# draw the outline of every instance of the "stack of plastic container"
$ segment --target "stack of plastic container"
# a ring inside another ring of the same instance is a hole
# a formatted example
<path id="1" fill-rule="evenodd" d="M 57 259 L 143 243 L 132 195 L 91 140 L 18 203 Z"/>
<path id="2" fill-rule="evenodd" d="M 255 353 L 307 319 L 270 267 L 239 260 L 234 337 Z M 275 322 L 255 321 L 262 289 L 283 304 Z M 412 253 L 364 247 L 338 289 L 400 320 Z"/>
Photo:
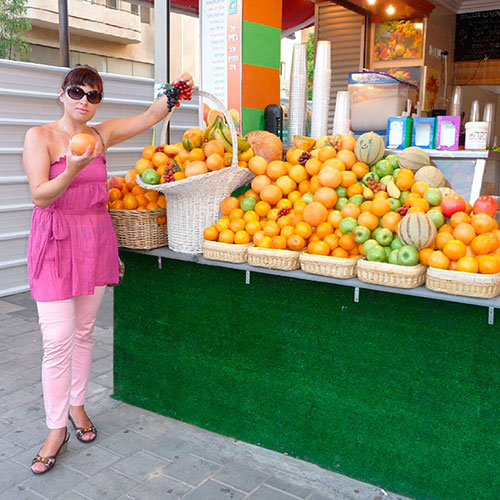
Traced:
<path id="1" fill-rule="evenodd" d="M 293 137 L 297 135 L 305 135 L 306 125 L 307 89 L 308 80 L 307 69 L 307 44 L 303 43 L 294 46 L 293 51 L 291 74 L 289 104 L 288 146 L 291 147 L 293 143 Z"/>
<path id="2" fill-rule="evenodd" d="M 348 135 L 350 131 L 351 120 L 350 119 L 350 97 L 348 91 L 338 91 L 337 94 L 332 133 L 337 134 Z"/>
<path id="3" fill-rule="evenodd" d="M 314 71 L 313 88 L 312 117 L 311 136 L 317 138 L 327 134 L 330 96 L 331 76 L 331 41 L 318 41 L 316 49 L 316 55 Z"/>

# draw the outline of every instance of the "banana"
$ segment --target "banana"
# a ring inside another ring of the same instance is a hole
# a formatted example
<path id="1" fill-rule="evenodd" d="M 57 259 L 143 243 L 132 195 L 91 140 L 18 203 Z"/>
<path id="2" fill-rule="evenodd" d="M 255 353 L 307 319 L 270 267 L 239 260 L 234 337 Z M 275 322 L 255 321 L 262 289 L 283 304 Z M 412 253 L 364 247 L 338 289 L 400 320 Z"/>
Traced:
<path id="1" fill-rule="evenodd" d="M 246 152 L 250 147 L 250 145 L 246 139 L 247 138 L 239 137 L 238 138 L 238 151 L 241 152 Z"/>
<path id="2" fill-rule="evenodd" d="M 215 128 L 216 123 L 214 120 L 214 123 L 213 123 L 205 129 L 205 136 L 208 142 L 209 141 L 214 139 L 213 135 Z"/>
<path id="3" fill-rule="evenodd" d="M 226 152 L 228 152 L 232 153 L 233 151 L 232 145 L 230 141 L 227 140 L 223 132 L 221 123 L 215 129 L 213 134 L 215 139 L 222 143 Z"/>
<path id="4" fill-rule="evenodd" d="M 370 200 L 373 199 L 374 195 L 374 192 L 369 188 L 365 186 L 363 189 L 363 196 L 366 200 Z"/>

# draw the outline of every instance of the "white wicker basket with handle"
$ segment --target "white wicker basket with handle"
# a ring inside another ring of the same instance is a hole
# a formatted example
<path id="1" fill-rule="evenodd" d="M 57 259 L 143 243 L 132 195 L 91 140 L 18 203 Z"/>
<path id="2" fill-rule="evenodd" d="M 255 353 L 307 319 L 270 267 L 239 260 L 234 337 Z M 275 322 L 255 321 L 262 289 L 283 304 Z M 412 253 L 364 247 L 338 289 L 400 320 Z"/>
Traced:
<path id="1" fill-rule="evenodd" d="M 175 252 L 194 254 L 202 252 L 203 242 L 203 229 L 217 222 L 220 212 L 220 202 L 231 194 L 234 190 L 247 183 L 252 179 L 253 175 L 249 169 L 238 166 L 238 146 L 237 135 L 233 121 L 223 103 L 217 98 L 211 94 L 200 90 L 193 90 L 193 94 L 207 98 L 215 103 L 224 115 L 231 132 L 233 155 L 231 166 L 204 174 L 187 178 L 179 181 L 156 185 L 149 185 L 144 183 L 138 174 L 137 183 L 144 188 L 157 190 L 165 194 L 167 198 L 167 222 L 169 246 Z M 160 143 L 164 143 L 166 139 L 166 128 L 171 115 L 165 121 L 161 134 Z"/>

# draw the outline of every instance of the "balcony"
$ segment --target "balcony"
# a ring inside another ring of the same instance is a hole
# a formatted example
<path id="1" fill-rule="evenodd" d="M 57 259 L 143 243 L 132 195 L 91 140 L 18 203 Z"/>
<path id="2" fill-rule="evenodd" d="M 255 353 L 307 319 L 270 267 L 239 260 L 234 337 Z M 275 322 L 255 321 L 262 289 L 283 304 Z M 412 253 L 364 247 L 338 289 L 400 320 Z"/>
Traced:
<path id="1" fill-rule="evenodd" d="M 141 42 L 141 19 L 137 14 L 120 8 L 111 8 L 96 1 L 76 0 L 68 1 L 70 35 L 79 35 L 84 37 L 103 40 L 121 44 L 132 44 Z M 33 26 L 55 31 L 59 31 L 58 0 L 27 0 L 27 15 Z"/>

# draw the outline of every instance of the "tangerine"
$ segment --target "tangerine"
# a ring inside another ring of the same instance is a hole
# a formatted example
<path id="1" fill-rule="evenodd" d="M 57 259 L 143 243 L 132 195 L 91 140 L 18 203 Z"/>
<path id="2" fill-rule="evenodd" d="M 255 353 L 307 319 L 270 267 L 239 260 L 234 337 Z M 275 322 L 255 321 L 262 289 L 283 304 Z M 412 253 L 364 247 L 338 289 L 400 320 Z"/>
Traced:
<path id="1" fill-rule="evenodd" d="M 262 175 L 266 173 L 266 170 L 268 166 L 268 163 L 263 157 L 259 156 L 254 156 L 249 160 L 248 165 L 249 169 L 255 174 L 258 175 Z"/>
<path id="2" fill-rule="evenodd" d="M 260 201 L 255 205 L 254 210 L 260 217 L 266 217 L 270 210 L 271 210 L 271 206 L 268 202 L 262 201 Z"/>
<path id="3" fill-rule="evenodd" d="M 218 241 L 223 243 L 232 244 L 234 241 L 234 234 L 232 230 L 228 229 L 225 229 L 220 232 L 218 237 Z"/>
<path id="4" fill-rule="evenodd" d="M 108 193 L 108 201 L 111 202 L 121 199 L 123 194 L 121 190 L 117 188 L 111 188 Z"/>
<path id="5" fill-rule="evenodd" d="M 457 261 L 461 258 L 465 256 L 466 251 L 466 247 L 465 243 L 459 240 L 455 239 L 451 239 L 445 243 L 443 248 L 443 252 L 449 259 L 453 261 Z"/>
<path id="6" fill-rule="evenodd" d="M 290 225 L 288 225 L 281 228 L 280 235 L 283 236 L 288 239 L 291 236 L 295 234 L 295 230 L 294 226 Z"/>
<path id="7" fill-rule="evenodd" d="M 245 228 L 246 232 L 253 236 L 254 235 L 263 228 L 260 222 L 256 220 L 252 220 L 248 222 L 247 221 Z"/>
<path id="8" fill-rule="evenodd" d="M 376 216 L 378 217 L 382 217 L 383 216 L 390 211 L 391 211 L 391 207 L 389 201 L 386 199 L 379 198 L 372 200 L 371 212 Z"/>
<path id="9" fill-rule="evenodd" d="M 333 188 L 337 188 L 341 184 L 342 180 L 342 175 L 340 171 L 335 168 L 331 166 L 323 166 L 318 175 L 318 179 L 320 184 L 327 187 Z M 311 183 L 312 185 L 312 178 Z"/>
<path id="10" fill-rule="evenodd" d="M 274 249 L 286 249 L 287 245 L 287 240 L 284 236 L 280 235 L 279 235 L 272 237 L 271 247 Z"/>
<path id="11" fill-rule="evenodd" d="M 304 221 L 308 222 L 311 226 L 316 227 L 321 223 L 326 221 L 328 216 L 328 212 L 325 206 L 317 201 L 313 201 L 306 206 L 304 210 L 303 215 Z"/>
<path id="12" fill-rule="evenodd" d="M 396 233 L 400 222 L 402 217 L 396 212 L 392 212 L 392 211 L 387 213 L 382 217 L 381 224 L 382 222 L 382 227 L 389 229 L 394 233 Z"/>
<path id="13" fill-rule="evenodd" d="M 491 252 L 491 241 L 488 236 L 484 234 L 480 234 L 471 241 L 470 246 L 475 255 L 485 255 Z"/>
<path id="14" fill-rule="evenodd" d="M 356 174 L 350 170 L 346 170 L 346 171 L 341 172 L 342 179 L 341 182 L 341 186 L 348 188 L 356 184 L 357 180 Z"/>
<path id="15" fill-rule="evenodd" d="M 151 160 L 156 150 L 155 146 L 150 145 L 144 147 L 142 153 L 143 158 L 147 160 Z"/>
<path id="16" fill-rule="evenodd" d="M 207 157 L 206 161 L 206 165 L 208 169 L 208 170 L 212 171 L 217 170 L 224 168 L 224 164 L 223 157 L 216 153 L 214 153 Z"/>
<path id="17" fill-rule="evenodd" d="M 338 158 L 334 158 L 328 160 L 323 163 L 323 167 L 327 167 L 326 166 L 335 168 L 341 172 L 346 170 L 345 163 L 344 165 L 343 161 Z"/>
<path id="18" fill-rule="evenodd" d="M 325 237 L 334 233 L 334 228 L 331 224 L 327 222 L 322 222 L 324 223 L 319 224 L 316 229 L 316 233 L 319 237 L 322 241 Z"/>
<path id="19" fill-rule="evenodd" d="M 351 168 L 352 172 L 354 172 L 357 178 L 360 179 L 369 172 L 369 167 L 366 163 L 362 162 L 355 162 Z"/>
<path id="20" fill-rule="evenodd" d="M 297 165 L 292 165 L 288 172 L 289 177 L 295 181 L 298 184 L 303 181 L 308 179 L 309 176 L 304 166 L 303 166 L 299 164 Z"/>
<path id="21" fill-rule="evenodd" d="M 463 242 L 468 246 L 476 236 L 475 230 L 472 225 L 466 222 L 461 222 L 454 226 L 453 235 L 454 238 L 459 240 Z M 452 214 L 455 215 L 457 214 Z M 452 222 L 453 225 L 453 221 Z"/>
<path id="22" fill-rule="evenodd" d="M 457 261 L 457 271 L 463 272 L 474 273 L 478 273 L 479 269 L 479 265 L 478 261 L 474 257 L 468 256 L 464 256 Z"/>
<path id="23" fill-rule="evenodd" d="M 295 227 L 295 234 L 296 234 L 306 239 L 307 239 L 313 234 L 313 230 L 310 224 L 304 221 L 300 221 L 302 222 L 297 223 Z"/>
<path id="24" fill-rule="evenodd" d="M 306 172 L 311 176 L 317 175 L 321 169 L 322 165 L 321 161 L 319 159 L 315 158 L 311 158 L 306 162 L 305 166 Z"/>
<path id="25" fill-rule="evenodd" d="M 272 180 L 276 180 L 280 177 L 288 173 L 288 168 L 286 163 L 282 161 L 276 160 L 270 162 L 267 167 L 266 172 L 267 177 Z M 258 192 L 252 187 L 253 189 Z"/>
<path id="26" fill-rule="evenodd" d="M 236 232 L 234 236 L 234 243 L 237 244 L 248 244 L 250 241 L 250 235 L 245 230 L 241 230 L 237 232 Z"/>
<path id="27" fill-rule="evenodd" d="M 443 250 L 444 246 L 447 242 L 452 240 L 454 239 L 453 235 L 447 232 L 442 232 L 444 233 L 438 233 L 436 237 L 435 244 L 436 248 L 439 250 Z"/>
<path id="28" fill-rule="evenodd" d="M 133 193 L 128 193 L 124 195 L 123 200 L 123 208 L 125 209 L 132 210 L 137 209 L 138 205 L 138 203 L 136 198 Z"/>
<path id="29" fill-rule="evenodd" d="M 318 159 L 320 162 L 324 162 L 330 159 L 336 158 L 337 154 L 336 149 L 332 146 L 323 146 L 319 151 L 318 155 Z"/>
<path id="30" fill-rule="evenodd" d="M 263 248 L 271 248 L 272 246 L 272 238 L 264 235 L 262 238 L 260 238 L 257 244 L 258 247 Z"/>
<path id="31" fill-rule="evenodd" d="M 337 202 L 337 194 L 335 190 L 329 187 L 324 186 L 319 188 L 314 195 L 314 200 L 323 204 L 327 208 L 333 208 Z"/>
<path id="32" fill-rule="evenodd" d="M 263 187 L 259 193 L 259 195 L 262 200 L 274 205 L 281 199 L 283 195 L 281 190 L 278 186 L 274 185 L 268 185 Z"/>
<path id="33" fill-rule="evenodd" d="M 427 182 L 423 181 L 417 181 L 412 185 L 411 189 L 411 193 L 415 193 L 421 195 L 419 196 L 423 197 L 426 191 L 431 187 Z"/>
<path id="34" fill-rule="evenodd" d="M 215 225 L 211 225 L 204 229 L 203 235 L 205 240 L 213 241 L 217 241 L 219 233 L 216 228 Z"/>
<path id="35" fill-rule="evenodd" d="M 349 258 L 349 253 L 344 249 L 340 247 L 336 247 L 331 253 L 331 256 L 339 258 Z"/>
<path id="36" fill-rule="evenodd" d="M 475 230 L 478 235 L 491 231 L 493 228 L 493 220 L 490 216 L 486 214 L 481 213 L 472 216 L 471 221 L 470 221 Z"/>
<path id="37" fill-rule="evenodd" d="M 203 148 L 205 154 L 207 158 L 213 154 L 216 154 L 222 157 L 224 156 L 225 152 L 225 150 L 223 144 L 217 140 L 211 140 L 206 143 L 205 144 Z"/>
<path id="38" fill-rule="evenodd" d="M 110 209 L 116 209 L 116 210 L 125 208 L 122 200 L 118 199 L 119 200 L 114 200 L 110 205 Z"/>
<path id="39" fill-rule="evenodd" d="M 350 185 L 347 190 L 347 197 L 349 198 L 355 195 L 364 193 L 363 192 L 363 187 L 360 183 L 357 183 Z"/>
<path id="40" fill-rule="evenodd" d="M 459 211 L 461 212 L 455 212 L 450 218 L 450 225 L 454 228 L 458 226 L 459 224 L 464 223 L 468 223 L 468 225 L 471 221 L 471 217 L 465 212 Z"/>
<path id="41" fill-rule="evenodd" d="M 153 163 L 149 160 L 141 158 L 136 162 L 135 167 L 135 173 L 141 175 L 142 175 L 145 170 L 151 168 L 153 168 Z M 159 165 L 155 165 L 155 166 L 159 166 L 160 164 Z"/>
<path id="42" fill-rule="evenodd" d="M 303 249 L 305 247 L 306 243 L 305 239 L 301 236 L 296 234 L 291 236 L 287 239 L 287 245 L 289 249 L 299 251 Z"/>
<path id="43" fill-rule="evenodd" d="M 377 216 L 376 216 L 371 212 L 363 212 L 359 215 L 358 220 L 358 224 L 361 226 L 367 227 L 370 231 L 373 231 L 379 224 L 379 220 Z"/>
<path id="44" fill-rule="evenodd" d="M 450 264 L 450 260 L 442 251 L 438 250 L 430 253 L 428 257 L 428 265 L 435 268 L 442 269 L 448 269 Z"/>
<path id="45" fill-rule="evenodd" d="M 347 251 L 351 251 L 356 247 L 356 243 L 352 234 L 348 235 L 343 235 L 339 240 L 339 246 L 345 250 Z"/>
<path id="46" fill-rule="evenodd" d="M 310 254 L 317 255 L 321 255 L 326 256 L 330 254 L 330 249 L 327 243 L 323 241 L 319 240 L 321 241 L 314 241 L 308 244 L 307 251 Z"/>
<path id="47" fill-rule="evenodd" d="M 483 274 L 496 274 L 500 272 L 500 261 L 496 257 L 489 255 L 483 255 L 479 260 L 479 272 Z"/>
<path id="48" fill-rule="evenodd" d="M 421 265 L 428 266 L 428 261 L 429 255 L 435 250 L 432 248 L 425 248 L 420 250 L 419 255 L 419 260 Z"/>
<path id="49" fill-rule="evenodd" d="M 144 160 L 147 161 L 150 165 L 152 161 L 152 164 L 156 167 L 158 167 L 163 164 L 167 163 L 169 159 L 167 155 L 164 153 L 160 151 L 154 153 L 150 163 L 148 160 Z M 141 160 L 139 160 L 136 164 L 136 169 L 138 168 L 137 165 Z M 152 167 L 147 167 L 150 168 Z"/>
<path id="50" fill-rule="evenodd" d="M 345 165 L 346 169 L 350 170 L 355 163 L 356 163 L 357 159 L 353 151 L 345 149 L 341 149 L 337 154 L 337 158 L 341 160 Z"/>
<path id="51" fill-rule="evenodd" d="M 235 197 L 230 196 L 224 199 L 220 204 L 220 208 L 221 212 L 225 215 L 229 215 L 232 210 L 236 208 L 239 208 L 239 200 Z"/>
<path id="52" fill-rule="evenodd" d="M 270 178 L 266 175 L 258 175 L 252 180 L 251 185 L 251 187 L 253 191 L 260 195 L 261 190 L 266 186 L 271 185 L 272 182 Z"/>
<path id="53" fill-rule="evenodd" d="M 335 229 L 339 228 L 341 222 L 343 218 L 342 212 L 338 210 L 332 210 L 328 215 L 327 222 L 329 222 Z"/>
<path id="54" fill-rule="evenodd" d="M 339 238 L 337 235 L 333 234 L 328 234 L 324 239 L 323 241 L 328 244 L 329 247 L 331 251 L 338 247 L 339 245 Z"/>
<path id="55" fill-rule="evenodd" d="M 343 217 L 344 218 L 351 217 L 357 219 L 359 216 L 361 212 L 360 208 L 357 204 L 349 202 L 345 204 L 342 208 L 341 213 Z"/>

